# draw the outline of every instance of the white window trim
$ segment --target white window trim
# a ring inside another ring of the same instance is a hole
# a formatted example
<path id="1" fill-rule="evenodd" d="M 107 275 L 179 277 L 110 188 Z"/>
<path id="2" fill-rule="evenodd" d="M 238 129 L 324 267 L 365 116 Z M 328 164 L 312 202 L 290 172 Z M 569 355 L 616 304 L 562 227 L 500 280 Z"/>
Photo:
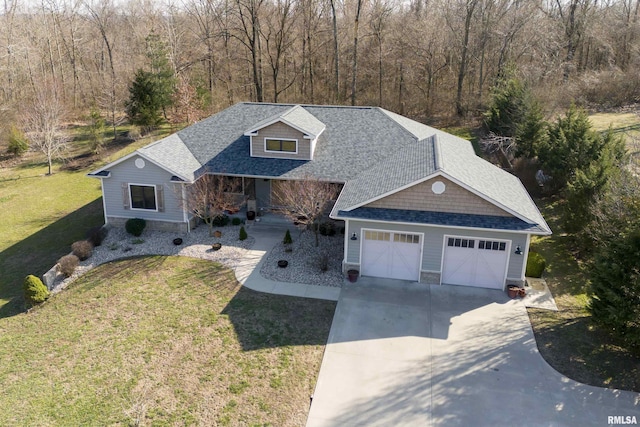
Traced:
<path id="1" fill-rule="evenodd" d="M 158 202 L 157 189 L 156 185 L 150 184 L 128 183 L 129 206 L 131 210 L 147 212 L 158 212 Z M 133 205 L 131 195 L 131 186 L 152 187 L 154 188 L 155 209 L 150 209 L 134 208 Z"/>
<path id="2" fill-rule="evenodd" d="M 285 138 L 265 137 L 264 140 L 264 152 L 267 153 L 278 153 L 288 155 L 298 154 L 299 150 L 299 143 L 298 139 Z M 270 141 L 268 140 L 275 141 L 291 141 L 295 142 L 296 146 L 296 148 L 295 152 L 288 151 L 274 150 L 268 150 L 267 147 L 267 141 Z"/>

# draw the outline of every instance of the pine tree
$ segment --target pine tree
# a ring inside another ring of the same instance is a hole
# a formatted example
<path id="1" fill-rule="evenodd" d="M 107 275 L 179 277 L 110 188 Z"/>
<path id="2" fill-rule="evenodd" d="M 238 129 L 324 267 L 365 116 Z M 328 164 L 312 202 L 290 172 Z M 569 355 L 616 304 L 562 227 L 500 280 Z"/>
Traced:
<path id="1" fill-rule="evenodd" d="M 638 261 L 640 257 L 640 228 L 630 235 L 613 242 L 607 247 L 603 247 L 596 257 L 591 272 L 591 300 L 588 307 L 593 317 L 594 321 L 611 330 L 614 335 L 620 338 L 630 346 L 640 346 L 640 267 Z"/>

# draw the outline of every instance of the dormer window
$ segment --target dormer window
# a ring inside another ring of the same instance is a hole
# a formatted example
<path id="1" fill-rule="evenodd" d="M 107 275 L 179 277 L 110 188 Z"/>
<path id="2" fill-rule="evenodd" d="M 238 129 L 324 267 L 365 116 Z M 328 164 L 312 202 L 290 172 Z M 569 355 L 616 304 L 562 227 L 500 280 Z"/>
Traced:
<path id="1" fill-rule="evenodd" d="M 298 141 L 294 139 L 283 139 L 265 138 L 265 152 L 282 152 L 291 153 L 295 154 L 298 153 Z"/>
<path id="2" fill-rule="evenodd" d="M 326 126 L 299 104 L 288 109 L 269 117 L 257 123 L 251 128 L 244 132 L 244 135 L 250 138 L 250 156 L 280 159 L 307 160 L 313 160 L 316 145 L 318 138 L 325 130 Z"/>

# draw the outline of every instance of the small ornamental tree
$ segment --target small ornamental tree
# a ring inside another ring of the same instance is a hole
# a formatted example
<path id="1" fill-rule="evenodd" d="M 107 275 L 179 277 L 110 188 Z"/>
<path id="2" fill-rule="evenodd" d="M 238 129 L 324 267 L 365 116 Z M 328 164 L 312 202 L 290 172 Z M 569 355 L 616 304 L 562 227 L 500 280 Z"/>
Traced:
<path id="1" fill-rule="evenodd" d="M 245 226 L 241 226 L 240 230 L 239 231 L 239 240 L 242 241 L 246 240 L 248 237 L 248 235 L 244 227 Z"/>
<path id="2" fill-rule="evenodd" d="M 34 97 L 30 103 L 25 103 L 24 119 L 26 135 L 30 142 L 32 147 L 43 153 L 46 157 L 48 166 L 48 175 L 52 174 L 53 159 L 61 159 L 67 148 L 68 136 L 64 131 L 63 127 L 65 112 L 62 101 L 58 95 L 59 91 L 50 84 L 45 83 L 42 87 L 38 87 Z"/>
<path id="3" fill-rule="evenodd" d="M 224 212 L 228 210 L 238 210 L 244 202 L 238 195 L 242 190 L 242 181 L 238 178 L 228 177 L 217 175 L 205 174 L 193 183 L 189 185 L 185 188 L 184 197 L 181 191 L 177 193 L 178 199 L 183 210 L 193 214 L 207 224 L 209 229 L 209 235 L 212 236 L 214 223 L 220 218 L 224 218 Z"/>
<path id="4" fill-rule="evenodd" d="M 25 300 L 27 307 L 31 307 L 41 303 L 47 299 L 49 295 L 49 291 L 47 288 L 39 278 L 33 275 L 29 275 L 24 279 L 23 286 Z"/>
<path id="5" fill-rule="evenodd" d="M 319 229 L 319 221 L 331 202 L 336 199 L 339 191 L 339 185 L 312 178 L 300 180 L 279 182 L 273 191 L 273 195 L 275 202 L 278 207 L 277 210 L 293 221 L 306 226 L 314 231 L 315 237 L 315 244 L 319 247 L 319 241 L 318 237 Z"/>
<path id="6" fill-rule="evenodd" d="M 283 240 L 283 244 L 287 245 L 291 245 L 293 242 L 291 235 L 289 230 L 287 229 Z"/>

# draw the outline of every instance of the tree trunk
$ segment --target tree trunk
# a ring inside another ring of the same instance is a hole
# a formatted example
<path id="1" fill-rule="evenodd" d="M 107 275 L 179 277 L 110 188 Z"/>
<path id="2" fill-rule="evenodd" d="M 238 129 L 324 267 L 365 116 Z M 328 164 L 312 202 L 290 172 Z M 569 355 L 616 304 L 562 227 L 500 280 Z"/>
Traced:
<path id="1" fill-rule="evenodd" d="M 337 19 L 335 7 L 335 0 L 330 0 L 330 4 L 332 13 L 332 21 L 333 39 L 334 61 L 334 98 L 336 103 L 340 103 L 340 96 L 339 57 L 338 38 Z"/>
<path id="2" fill-rule="evenodd" d="M 456 103 L 456 112 L 459 117 L 464 116 L 465 110 L 463 105 L 462 96 L 464 81 L 467 72 L 468 50 L 472 16 L 478 0 L 467 0 L 466 9 L 466 14 L 464 28 L 464 32 L 460 64 L 458 73 Z"/>
<path id="3" fill-rule="evenodd" d="M 351 95 L 351 105 L 355 106 L 356 102 L 357 68 L 358 61 L 357 60 L 358 31 L 360 14 L 361 10 L 362 0 L 357 0 L 357 9 L 354 22 L 354 34 L 353 53 L 352 72 Z"/>

